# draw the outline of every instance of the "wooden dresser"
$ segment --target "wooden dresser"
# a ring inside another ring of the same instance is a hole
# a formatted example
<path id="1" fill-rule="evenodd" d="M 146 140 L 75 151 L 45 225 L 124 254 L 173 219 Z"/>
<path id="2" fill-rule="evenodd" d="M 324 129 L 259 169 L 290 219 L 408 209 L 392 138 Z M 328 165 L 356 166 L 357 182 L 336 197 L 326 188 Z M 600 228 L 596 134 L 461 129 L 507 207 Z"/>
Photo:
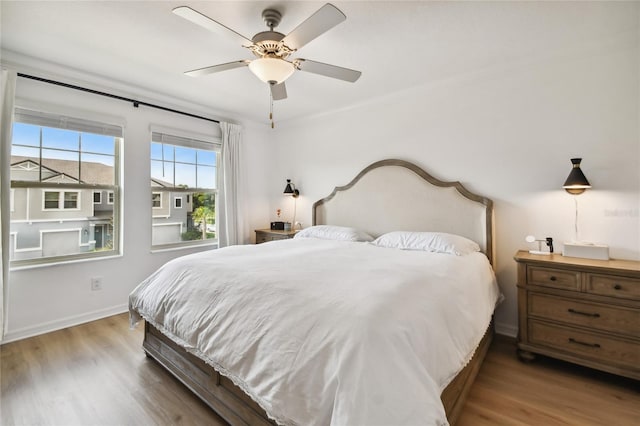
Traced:
<path id="1" fill-rule="evenodd" d="M 288 239 L 293 238 L 297 231 L 289 230 L 291 231 L 278 230 L 264 229 L 255 230 L 256 236 L 256 244 L 262 243 L 275 240 Z"/>
<path id="2" fill-rule="evenodd" d="M 519 321 L 518 352 L 521 359 L 532 360 L 536 353 L 640 380 L 640 261 L 610 260 L 606 261 L 567 257 L 558 254 L 548 255 L 536 255 L 520 250 L 514 258 L 518 264 L 518 311 Z"/>

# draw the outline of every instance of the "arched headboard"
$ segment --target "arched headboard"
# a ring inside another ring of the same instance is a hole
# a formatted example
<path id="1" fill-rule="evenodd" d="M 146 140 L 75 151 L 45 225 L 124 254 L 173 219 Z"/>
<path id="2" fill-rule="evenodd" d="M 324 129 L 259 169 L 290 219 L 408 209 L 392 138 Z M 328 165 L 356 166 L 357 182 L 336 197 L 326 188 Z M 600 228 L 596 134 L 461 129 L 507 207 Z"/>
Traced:
<path id="1" fill-rule="evenodd" d="M 355 227 L 375 236 L 392 231 L 435 231 L 452 233 L 463 236 L 477 242 L 493 264 L 493 203 L 490 199 L 470 192 L 459 182 L 446 182 L 438 180 L 416 165 L 407 161 L 396 159 L 388 159 L 376 162 L 363 169 L 351 182 L 344 186 L 336 187 L 330 195 L 314 203 L 312 210 L 312 221 L 314 225 L 328 224 Z"/>

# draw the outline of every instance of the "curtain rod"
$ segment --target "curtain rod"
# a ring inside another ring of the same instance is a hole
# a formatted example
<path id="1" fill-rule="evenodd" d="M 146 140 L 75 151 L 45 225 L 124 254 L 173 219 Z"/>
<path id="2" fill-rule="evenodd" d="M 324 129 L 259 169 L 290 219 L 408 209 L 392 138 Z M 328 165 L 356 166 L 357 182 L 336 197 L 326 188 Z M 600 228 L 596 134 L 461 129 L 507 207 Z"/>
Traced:
<path id="1" fill-rule="evenodd" d="M 21 73 L 17 73 L 18 78 L 19 77 L 30 79 L 55 85 L 73 89 L 106 97 L 132 103 L 135 108 L 137 108 L 141 105 L 165 111 L 187 116 L 216 123 L 220 122 L 217 120 L 185 112 L 153 104 L 137 100 L 116 95 L 91 89 L 57 81 L 43 78 Z"/>

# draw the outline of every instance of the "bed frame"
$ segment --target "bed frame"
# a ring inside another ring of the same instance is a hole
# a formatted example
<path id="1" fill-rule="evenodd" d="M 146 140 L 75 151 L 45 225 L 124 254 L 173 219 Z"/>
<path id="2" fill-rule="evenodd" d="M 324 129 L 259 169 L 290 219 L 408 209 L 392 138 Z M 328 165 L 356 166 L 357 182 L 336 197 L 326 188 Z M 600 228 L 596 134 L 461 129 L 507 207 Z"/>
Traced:
<path id="1" fill-rule="evenodd" d="M 477 241 L 488 258 L 493 262 L 493 209 L 491 200 L 468 191 L 458 182 L 446 182 L 438 180 L 414 164 L 403 160 L 390 159 L 374 163 L 364 169 L 347 185 L 335 188 L 331 195 L 313 204 L 313 224 L 328 224 L 357 227 L 375 236 L 394 230 L 435 231 L 456 233 Z M 189 353 L 150 324 L 146 322 L 143 347 L 147 355 L 162 365 L 231 425 L 274 425 L 262 408 L 229 380 L 199 358 Z M 471 361 L 442 392 L 441 397 L 450 424 L 455 424 L 462 410 L 467 395 L 481 366 L 493 337 L 493 325 L 490 324 Z"/>

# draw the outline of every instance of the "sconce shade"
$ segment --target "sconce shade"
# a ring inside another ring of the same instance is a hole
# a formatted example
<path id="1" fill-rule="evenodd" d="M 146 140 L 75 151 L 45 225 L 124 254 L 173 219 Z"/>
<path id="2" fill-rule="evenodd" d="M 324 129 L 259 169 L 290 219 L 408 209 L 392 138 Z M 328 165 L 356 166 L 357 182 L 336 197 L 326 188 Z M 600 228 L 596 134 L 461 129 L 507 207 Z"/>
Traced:
<path id="1" fill-rule="evenodd" d="M 583 193 L 587 189 L 591 188 L 591 185 L 582 171 L 580 167 L 581 158 L 574 158 L 570 160 L 572 161 L 573 167 L 570 173 L 563 186 L 564 189 L 569 193 L 576 195 Z"/>
<path id="2" fill-rule="evenodd" d="M 287 179 L 287 184 L 283 193 L 286 195 L 290 195 L 295 198 L 299 197 L 299 192 L 295 187 L 295 186 L 291 181 L 290 179 Z"/>

